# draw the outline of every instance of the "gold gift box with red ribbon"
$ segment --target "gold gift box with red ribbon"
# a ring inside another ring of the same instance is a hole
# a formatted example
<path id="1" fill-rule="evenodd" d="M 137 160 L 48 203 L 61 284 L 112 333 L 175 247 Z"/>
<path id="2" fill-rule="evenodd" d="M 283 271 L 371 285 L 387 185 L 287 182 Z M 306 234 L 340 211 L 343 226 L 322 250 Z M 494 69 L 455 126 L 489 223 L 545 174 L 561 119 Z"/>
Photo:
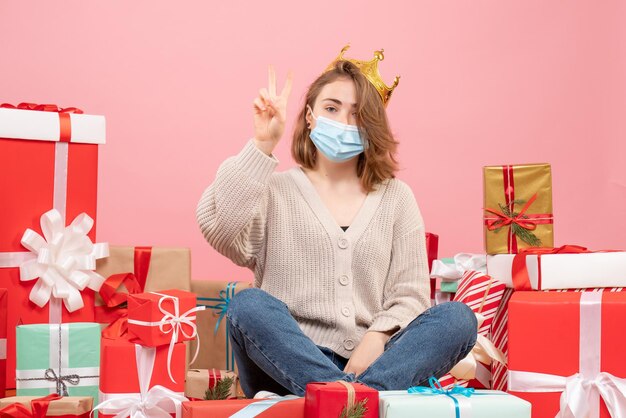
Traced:
<path id="1" fill-rule="evenodd" d="M 553 221 L 551 168 L 549 164 L 526 164 L 524 165 L 511 165 L 487 166 L 483 168 L 484 190 L 484 208 L 485 253 L 490 254 L 516 254 L 521 248 L 538 247 L 553 247 Z"/>

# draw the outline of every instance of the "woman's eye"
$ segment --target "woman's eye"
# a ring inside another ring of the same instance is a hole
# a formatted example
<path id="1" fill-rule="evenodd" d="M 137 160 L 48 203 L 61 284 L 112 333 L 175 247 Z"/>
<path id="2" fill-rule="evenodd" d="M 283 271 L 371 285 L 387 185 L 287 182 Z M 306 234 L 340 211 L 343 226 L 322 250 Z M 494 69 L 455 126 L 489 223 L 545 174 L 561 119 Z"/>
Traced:
<path id="1" fill-rule="evenodd" d="M 329 106 L 325 108 L 325 110 L 332 113 L 336 111 L 336 108 L 331 106 Z"/>

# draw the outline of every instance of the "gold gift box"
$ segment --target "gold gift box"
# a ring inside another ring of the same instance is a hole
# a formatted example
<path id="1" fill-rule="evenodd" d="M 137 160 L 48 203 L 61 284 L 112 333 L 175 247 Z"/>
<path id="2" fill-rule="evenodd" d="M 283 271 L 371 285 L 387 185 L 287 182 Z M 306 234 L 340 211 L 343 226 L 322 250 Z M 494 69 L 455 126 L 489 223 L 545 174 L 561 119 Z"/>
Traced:
<path id="1" fill-rule="evenodd" d="M 227 317 L 223 315 L 216 333 L 216 326 L 220 318 L 221 310 L 216 307 L 219 303 L 224 306 L 224 297 L 228 298 L 241 290 L 252 286 L 252 282 L 234 282 L 199 280 L 192 280 L 191 285 L 191 291 L 197 295 L 197 304 L 207 306 L 207 310 L 196 312 L 196 321 L 200 345 L 199 353 L 196 360 L 189 366 L 196 369 L 234 370 L 232 358 L 232 349 L 229 342 L 229 353 L 226 349 L 226 325 Z M 190 341 L 190 353 L 192 357 L 195 352 L 197 340 Z M 223 295 L 219 294 L 223 291 Z"/>
<path id="2" fill-rule="evenodd" d="M 553 212 L 552 203 L 552 185 L 551 168 L 549 164 L 526 164 L 524 165 L 498 166 L 487 166 L 483 168 L 484 190 L 484 231 L 485 253 L 490 254 L 505 254 L 516 253 L 521 249 L 535 246 L 548 247 L 553 247 L 554 242 L 552 216 Z M 536 199 L 527 209 L 524 214 L 508 225 L 502 225 L 499 229 L 489 230 L 487 222 L 497 222 L 492 226 L 497 228 L 501 222 L 509 221 L 522 211 L 524 207 L 536 194 Z M 531 243 L 524 241 L 521 234 L 525 236 Z M 486 210 L 498 211 L 499 215 Z M 521 232 L 517 234 L 512 233 L 516 230 Z M 501 207 L 508 208 L 508 213 Z M 515 227 L 515 222 L 519 222 Z"/>
<path id="3" fill-rule="evenodd" d="M 205 394 L 209 387 L 209 383 L 211 374 L 219 376 L 219 380 L 226 378 L 233 378 L 233 384 L 232 384 L 229 397 L 237 397 L 238 384 L 237 383 L 238 378 L 235 372 L 224 370 L 191 369 L 187 371 L 187 377 L 185 387 L 185 396 L 189 398 L 201 399 L 205 399 Z"/>
<path id="4" fill-rule="evenodd" d="M 57 400 L 50 401 L 46 416 L 49 417 L 68 415 L 76 415 L 76 416 L 89 413 L 93 407 L 93 398 L 89 396 L 75 396 L 73 397 L 63 397 Z M 14 396 L 0 399 L 0 410 L 12 404 L 19 403 L 23 405 L 29 410 L 31 410 L 31 401 L 37 399 L 41 399 L 41 396 Z"/>

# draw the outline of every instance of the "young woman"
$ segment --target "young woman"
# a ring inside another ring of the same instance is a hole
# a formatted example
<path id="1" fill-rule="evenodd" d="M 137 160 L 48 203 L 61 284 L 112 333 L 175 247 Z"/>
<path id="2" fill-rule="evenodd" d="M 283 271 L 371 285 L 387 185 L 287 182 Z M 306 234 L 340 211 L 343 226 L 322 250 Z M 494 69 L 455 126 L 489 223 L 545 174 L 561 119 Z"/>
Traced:
<path id="1" fill-rule="evenodd" d="M 237 264 L 255 271 L 255 288 L 243 290 L 231 300 L 228 312 L 233 348 L 244 393 L 250 398 L 260 390 L 303 395 L 308 381 L 357 381 L 379 390 L 405 389 L 446 373 L 471 350 L 476 340 L 477 324 L 473 312 L 463 304 L 452 302 L 430 308 L 429 286 L 424 223 L 410 187 L 393 176 L 398 167 L 394 156 L 397 144 L 390 131 L 384 106 L 391 93 L 376 88 L 362 72 L 361 62 L 343 59 L 343 54 L 310 86 L 296 122 L 291 155 L 300 166 L 284 172 L 274 172 L 278 162 L 272 153 L 284 133 L 287 103 L 293 81 L 290 74 L 281 93 L 277 95 L 275 73 L 270 66 L 268 89 L 261 89 L 253 104 L 254 136 L 237 156 L 227 159 L 219 168 L 215 180 L 202 195 L 197 210 L 198 223 L 206 239 L 214 248 Z M 372 63 L 383 58 L 378 50 Z"/>

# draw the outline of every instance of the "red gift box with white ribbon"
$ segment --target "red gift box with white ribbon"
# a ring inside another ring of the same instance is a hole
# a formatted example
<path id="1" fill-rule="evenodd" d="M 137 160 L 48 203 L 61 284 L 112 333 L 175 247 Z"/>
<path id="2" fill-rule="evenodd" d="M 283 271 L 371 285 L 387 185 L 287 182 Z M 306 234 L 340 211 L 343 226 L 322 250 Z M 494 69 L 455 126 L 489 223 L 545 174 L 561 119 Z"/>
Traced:
<path id="1" fill-rule="evenodd" d="M 105 120 L 103 116 L 86 115 L 76 108 L 61 109 L 54 105 L 21 104 L 17 106 L 2 104 L 0 108 L 0 181 L 0 194 L 3 203 L 0 208 L 0 284 L 8 290 L 7 387 L 15 387 L 15 327 L 20 324 L 72 322 L 93 322 L 94 290 L 98 289 L 103 279 L 94 272 L 96 260 L 107 255 L 108 249 L 105 244 L 95 244 L 95 224 L 97 200 L 98 144 L 105 144 Z"/>

